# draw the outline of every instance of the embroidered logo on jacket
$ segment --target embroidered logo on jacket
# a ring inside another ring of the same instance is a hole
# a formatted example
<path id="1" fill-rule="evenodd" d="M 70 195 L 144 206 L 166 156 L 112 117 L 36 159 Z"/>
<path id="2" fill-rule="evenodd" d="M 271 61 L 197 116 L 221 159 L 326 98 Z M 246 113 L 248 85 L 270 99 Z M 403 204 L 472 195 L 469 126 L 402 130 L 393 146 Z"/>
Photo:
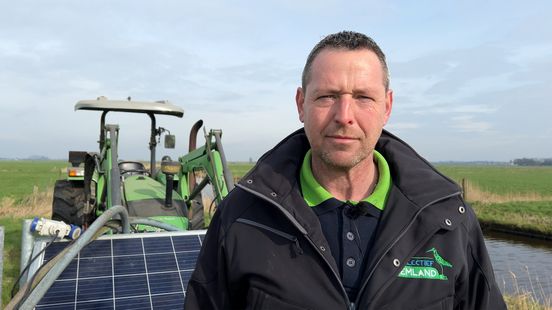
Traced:
<path id="1" fill-rule="evenodd" d="M 419 257 L 413 257 L 409 260 L 405 266 L 399 274 L 399 277 L 405 278 L 422 279 L 444 280 L 448 280 L 447 276 L 444 273 L 444 267 L 452 268 L 453 267 L 451 263 L 447 262 L 444 258 L 440 256 L 438 252 L 434 247 L 429 250 L 425 253 L 432 253 L 433 258 L 429 256 Z"/>

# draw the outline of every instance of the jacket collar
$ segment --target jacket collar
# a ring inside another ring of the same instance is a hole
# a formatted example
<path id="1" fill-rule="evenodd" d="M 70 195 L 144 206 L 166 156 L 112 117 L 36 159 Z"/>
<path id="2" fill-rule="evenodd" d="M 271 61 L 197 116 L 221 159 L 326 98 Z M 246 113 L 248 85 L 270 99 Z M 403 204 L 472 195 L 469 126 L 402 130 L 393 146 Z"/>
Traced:
<path id="1" fill-rule="evenodd" d="M 384 130 L 375 148 L 382 154 L 389 164 L 394 185 L 402 192 L 405 197 L 419 207 L 422 207 L 440 198 L 460 192 L 460 189 L 456 183 L 441 173 L 422 157 L 411 147 L 403 141 L 389 132 Z"/>

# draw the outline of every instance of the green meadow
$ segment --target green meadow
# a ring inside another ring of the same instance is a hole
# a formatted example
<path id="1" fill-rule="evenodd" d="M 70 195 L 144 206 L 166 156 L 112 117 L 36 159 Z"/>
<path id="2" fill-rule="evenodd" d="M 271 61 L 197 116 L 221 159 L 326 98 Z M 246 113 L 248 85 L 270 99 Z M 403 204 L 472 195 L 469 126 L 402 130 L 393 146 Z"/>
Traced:
<path id="1" fill-rule="evenodd" d="M 530 167 L 508 166 L 473 166 L 451 165 L 437 165 L 437 169 L 460 184 L 462 183 L 462 179 L 466 179 L 483 191 L 501 195 L 505 195 L 517 193 L 520 194 L 539 194 L 537 195 L 552 197 L 552 167 Z"/>
<path id="2" fill-rule="evenodd" d="M 436 167 L 444 174 L 463 185 L 465 199 L 472 205 L 482 226 L 491 229 L 528 234 L 532 236 L 552 239 L 552 167 L 487 166 L 464 166 L 440 165 Z"/>
<path id="3" fill-rule="evenodd" d="M 27 196 L 33 193 L 36 186 L 38 191 L 43 191 L 52 188 L 56 179 L 61 178 L 62 170 L 66 167 L 68 163 L 64 161 L 0 161 L 0 199 L 6 197 L 14 198 L 16 201 L 20 201 Z"/>
<path id="4" fill-rule="evenodd" d="M 248 172 L 249 172 L 254 165 L 254 163 L 238 162 L 230 162 L 229 165 L 231 172 L 235 179 L 238 179 L 244 176 Z"/>

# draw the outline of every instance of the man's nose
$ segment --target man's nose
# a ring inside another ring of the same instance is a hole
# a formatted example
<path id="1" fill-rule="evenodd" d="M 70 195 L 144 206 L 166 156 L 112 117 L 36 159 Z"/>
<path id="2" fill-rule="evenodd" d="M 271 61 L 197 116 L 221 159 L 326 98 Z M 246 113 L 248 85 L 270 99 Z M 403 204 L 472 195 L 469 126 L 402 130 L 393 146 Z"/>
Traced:
<path id="1" fill-rule="evenodd" d="M 353 98 L 350 96 L 346 95 L 344 96 L 340 96 L 338 102 L 334 105 L 335 109 L 334 120 L 337 123 L 341 125 L 349 125 L 353 124 L 354 118 L 354 110 L 353 112 L 354 107 Z"/>

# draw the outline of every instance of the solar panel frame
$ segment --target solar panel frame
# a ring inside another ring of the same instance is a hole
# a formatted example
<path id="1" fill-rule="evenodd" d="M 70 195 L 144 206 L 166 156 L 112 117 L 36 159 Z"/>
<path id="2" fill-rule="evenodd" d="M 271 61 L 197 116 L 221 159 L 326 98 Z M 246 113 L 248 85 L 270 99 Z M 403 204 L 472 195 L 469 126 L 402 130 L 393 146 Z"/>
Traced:
<path id="1" fill-rule="evenodd" d="M 196 260 L 202 245 L 206 230 L 191 231 L 108 235 L 99 238 L 80 251 L 40 301 L 35 309 L 170 309 L 183 307 L 187 283 L 195 267 Z M 69 243 L 67 242 L 54 242 L 30 268 L 30 278 L 44 262 L 49 260 Z M 36 253 L 45 247 L 47 243 L 43 238 L 35 241 L 33 253 Z"/>

